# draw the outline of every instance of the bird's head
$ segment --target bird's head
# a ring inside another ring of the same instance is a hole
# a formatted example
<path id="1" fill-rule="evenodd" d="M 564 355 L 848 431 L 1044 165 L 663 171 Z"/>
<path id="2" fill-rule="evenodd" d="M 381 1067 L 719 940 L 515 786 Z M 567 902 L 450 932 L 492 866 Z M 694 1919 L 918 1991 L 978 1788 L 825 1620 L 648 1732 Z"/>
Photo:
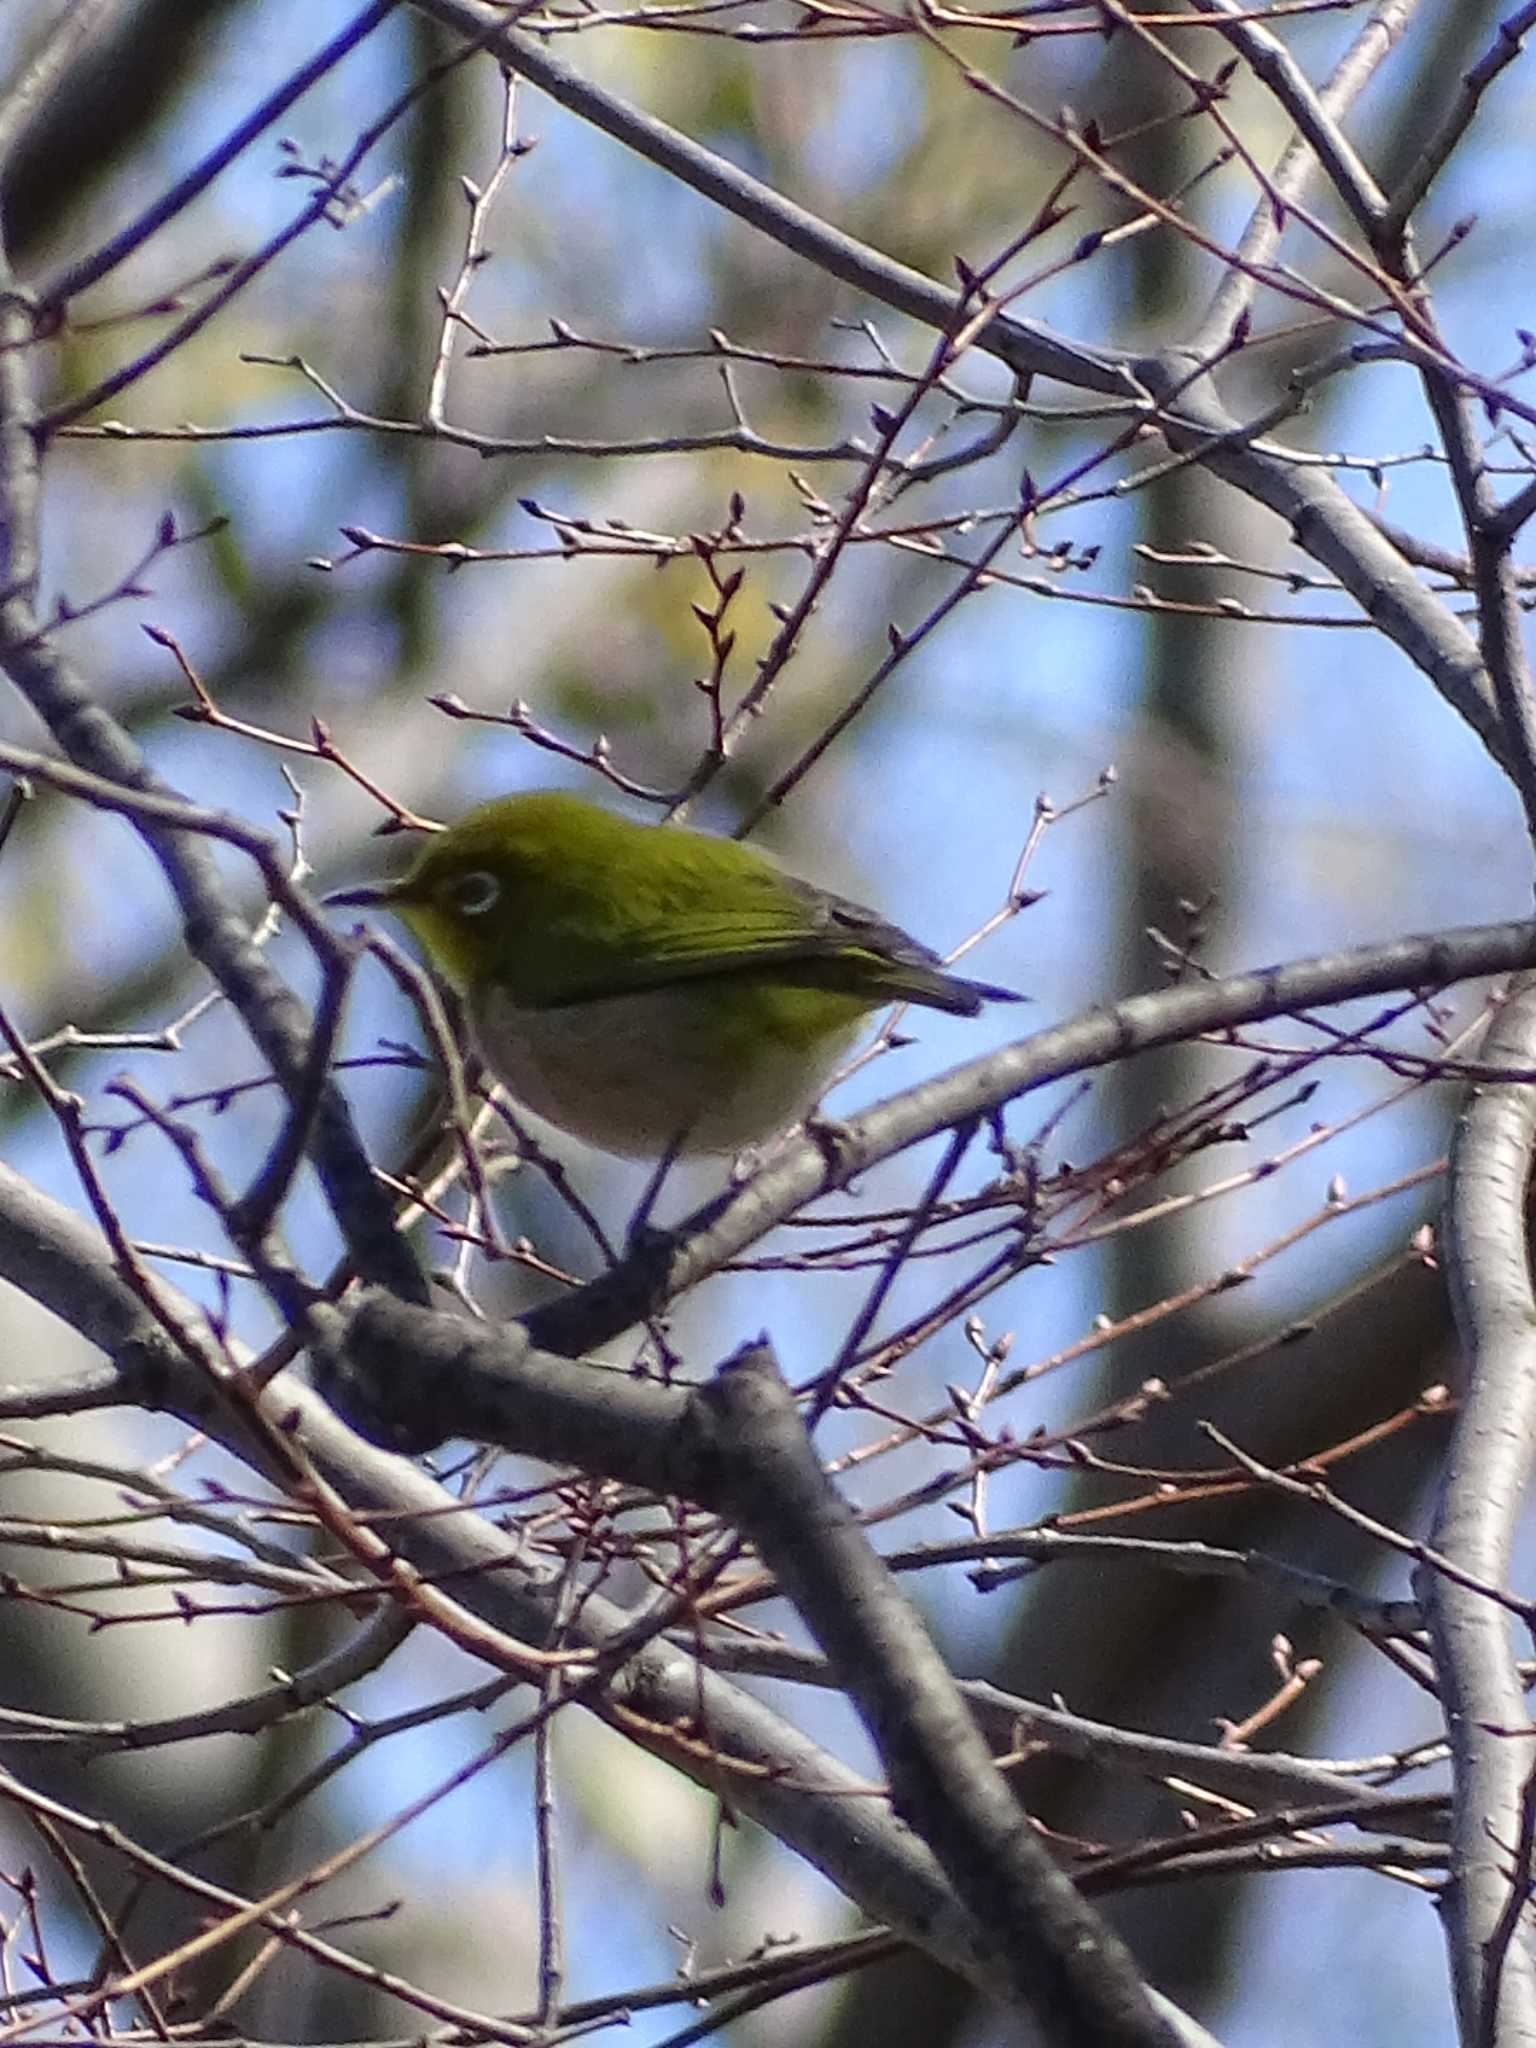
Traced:
<path id="1" fill-rule="evenodd" d="M 573 969 L 590 967 L 584 955 L 603 948 L 622 908 L 635 848 L 650 837 L 592 804 L 560 791 L 508 796 L 480 806 L 453 826 L 431 835 L 400 878 L 343 889 L 324 898 L 328 905 L 385 909 L 403 919 L 442 978 L 462 993 L 496 980 L 524 1001 L 559 1000 Z M 615 829 L 625 837 L 610 848 Z"/>

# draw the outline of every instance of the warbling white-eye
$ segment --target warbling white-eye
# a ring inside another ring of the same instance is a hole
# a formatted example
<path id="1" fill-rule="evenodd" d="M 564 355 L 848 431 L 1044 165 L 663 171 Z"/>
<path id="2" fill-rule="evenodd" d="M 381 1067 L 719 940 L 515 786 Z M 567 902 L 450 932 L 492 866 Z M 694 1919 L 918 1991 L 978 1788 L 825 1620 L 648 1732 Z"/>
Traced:
<path id="1" fill-rule="evenodd" d="M 754 847 L 687 829 L 634 823 L 572 794 L 545 791 L 486 802 L 428 841 L 401 880 L 333 893 L 329 904 L 379 906 L 401 916 L 437 971 L 461 996 L 482 1059 L 521 1104 L 572 1134 L 619 1155 L 654 1158 L 670 1152 L 733 1153 L 781 1131 L 808 1111 L 870 1013 L 900 1001 L 971 1016 L 988 1000 L 1020 1000 L 1013 991 L 950 974 L 933 952 L 868 909 L 787 874 Z"/>

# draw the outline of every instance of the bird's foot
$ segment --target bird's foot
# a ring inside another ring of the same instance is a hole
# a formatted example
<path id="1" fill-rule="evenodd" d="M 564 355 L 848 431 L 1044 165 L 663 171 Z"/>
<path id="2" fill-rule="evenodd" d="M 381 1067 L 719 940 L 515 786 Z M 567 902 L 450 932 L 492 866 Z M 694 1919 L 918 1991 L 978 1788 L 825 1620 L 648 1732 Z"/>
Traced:
<path id="1" fill-rule="evenodd" d="M 829 1172 L 842 1177 L 853 1164 L 853 1134 L 850 1125 L 843 1120 L 814 1113 L 805 1118 L 801 1127 L 803 1134 L 820 1150 Z"/>

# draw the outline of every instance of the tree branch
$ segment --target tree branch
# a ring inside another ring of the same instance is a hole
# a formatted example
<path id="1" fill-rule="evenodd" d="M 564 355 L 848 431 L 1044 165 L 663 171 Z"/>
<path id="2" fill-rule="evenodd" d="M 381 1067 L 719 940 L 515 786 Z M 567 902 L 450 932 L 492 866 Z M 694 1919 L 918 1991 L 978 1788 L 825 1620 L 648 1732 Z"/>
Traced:
<path id="1" fill-rule="evenodd" d="M 968 1708 L 917 1613 L 872 1549 L 851 1511 L 823 1471 L 769 1347 L 760 1341 L 738 1352 L 693 1398 L 688 1421 L 695 1454 L 722 1509 L 746 1534 L 820 1644 L 873 1738 L 888 1773 L 894 1809 L 932 1848 L 955 1890 L 985 1931 L 1000 1965 L 1045 2039 L 1068 2048 L 1166 2048 L 1176 2035 L 1152 2004 L 1130 1954 L 1055 1864 L 999 1772 Z"/>
<path id="2" fill-rule="evenodd" d="M 1450 1164 L 1445 1221 L 1445 1252 L 1453 1309 L 1463 1346 L 1466 1386 L 1450 1447 L 1431 1542 L 1462 1570 L 1485 1583 L 1503 1585 L 1508 1577 L 1513 1534 L 1536 1443 L 1536 1300 L 1530 1274 L 1526 1199 L 1536 1141 L 1536 1088 L 1522 1078 L 1475 1085 L 1460 1116 Z M 1525 1939 L 1506 1942 L 1495 1967 L 1489 1950 L 1514 1891 L 1525 1894 L 1530 1872 L 1515 1860 L 1531 1761 L 1525 1689 L 1509 1639 L 1509 1619 L 1490 1600 L 1446 1574 L 1423 1570 L 1418 1587 L 1428 1615 L 1453 1759 L 1453 1874 L 1446 1915 L 1461 2041 L 1469 2047 L 1536 2040 L 1536 1962 Z M 1527 975 L 1490 1030 L 1482 1056 L 1527 1075 L 1536 1058 L 1536 978 Z"/>
<path id="3" fill-rule="evenodd" d="M 566 1355 L 593 1349 L 693 1287 L 806 1203 L 851 1182 L 881 1160 L 969 1119 L 985 1116 L 1044 1085 L 1158 1047 L 1324 1004 L 1397 990 L 1443 988 L 1466 978 L 1536 966 L 1536 924 L 1519 922 L 1395 940 L 1238 975 L 1191 982 L 1095 1008 L 903 1092 L 842 1123 L 834 1152 L 806 1138 L 787 1144 L 750 1179 L 695 1212 L 664 1240 L 582 1288 L 529 1312 L 523 1324 L 535 1345 Z"/>
<path id="4" fill-rule="evenodd" d="M 579 1703 L 713 1792 L 727 1787 L 730 1801 L 801 1854 L 865 1910 L 1008 2006 L 1015 2000 L 1011 1976 L 987 1933 L 953 1897 L 929 1851 L 885 1809 L 883 1795 L 768 1709 L 664 1640 L 636 1639 L 635 1618 L 596 1592 L 585 1593 L 573 1617 L 564 1612 L 564 1574 L 530 1564 L 521 1548 L 422 1472 L 355 1436 L 317 1395 L 285 1373 L 261 1397 L 262 1409 L 285 1439 L 341 1491 L 351 1511 L 392 1532 L 397 1555 L 433 1584 L 451 1585 L 462 1609 L 513 1642 L 543 1646 L 557 1627 L 568 1652 L 586 1648 L 614 1663 L 606 1683 L 579 1692 Z M 539 1375 L 566 1439 L 599 1447 L 611 1467 L 674 1482 L 693 1465 L 680 1424 L 689 1395 L 551 1358 Z M 85 1224 L 42 1197 L 19 1205 L 15 1176 L 3 1176 L 0 1191 L 28 1222 L 20 1238 L 0 1232 L 0 1250 L 50 1235 L 49 1260 L 24 1266 L 15 1277 L 50 1287 L 55 1309 L 93 1341 L 111 1340 L 117 1351 L 157 1330 L 147 1310 L 112 1273 L 104 1248 Z M 261 1470 L 270 1468 L 269 1455 L 234 1408 L 207 1409 L 205 1383 L 172 1378 L 158 1401 Z M 416 1309 L 411 1337 L 447 1343 L 496 1331 Z M 359 1342 L 366 1345 L 406 1307 L 381 1290 L 366 1298 Z M 1194 2048 L 1210 2039 L 1191 2023 L 1182 2023 L 1178 2036 Z M 73 1291 L 60 1283 L 72 1263 L 80 1283 Z"/>

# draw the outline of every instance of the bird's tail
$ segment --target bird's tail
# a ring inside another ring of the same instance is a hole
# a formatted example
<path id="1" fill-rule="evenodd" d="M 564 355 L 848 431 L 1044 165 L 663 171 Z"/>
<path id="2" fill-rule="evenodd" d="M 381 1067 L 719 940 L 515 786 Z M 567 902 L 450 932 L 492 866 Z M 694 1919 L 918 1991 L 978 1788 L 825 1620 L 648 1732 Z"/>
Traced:
<path id="1" fill-rule="evenodd" d="M 954 1015 L 975 1016 L 986 1002 L 1024 1002 L 1031 999 L 1021 993 L 1002 986 L 949 974 L 938 969 L 910 968 L 903 963 L 900 977 L 890 976 L 892 999 L 909 1001 Z"/>

